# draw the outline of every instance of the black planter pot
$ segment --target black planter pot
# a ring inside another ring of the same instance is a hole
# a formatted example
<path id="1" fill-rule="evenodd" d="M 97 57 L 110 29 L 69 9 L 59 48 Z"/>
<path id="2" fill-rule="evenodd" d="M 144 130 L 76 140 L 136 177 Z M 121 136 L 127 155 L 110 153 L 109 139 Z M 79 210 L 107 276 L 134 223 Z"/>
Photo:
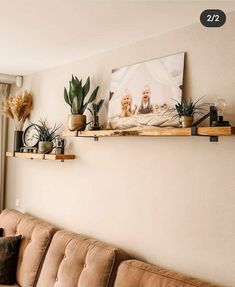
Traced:
<path id="1" fill-rule="evenodd" d="M 15 131 L 14 134 L 14 152 L 20 152 L 21 147 L 25 146 L 23 144 L 23 131 Z"/>

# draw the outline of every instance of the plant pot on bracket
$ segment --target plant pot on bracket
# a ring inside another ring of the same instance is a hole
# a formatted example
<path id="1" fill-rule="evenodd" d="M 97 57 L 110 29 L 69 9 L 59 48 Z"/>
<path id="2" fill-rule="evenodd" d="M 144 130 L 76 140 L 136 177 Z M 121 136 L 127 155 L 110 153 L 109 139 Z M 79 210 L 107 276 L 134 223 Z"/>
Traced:
<path id="1" fill-rule="evenodd" d="M 181 102 L 176 101 L 175 107 L 173 109 L 176 113 L 175 117 L 179 118 L 179 123 L 180 127 L 184 128 L 191 127 L 193 123 L 194 119 L 194 115 L 198 114 L 202 116 L 205 111 L 207 111 L 202 107 L 207 104 L 198 104 L 198 102 L 203 98 L 201 98 L 195 102 L 189 99 L 189 100 L 184 99 L 183 98 Z"/>
<path id="2" fill-rule="evenodd" d="M 42 153 L 47 154 L 51 152 L 53 150 L 54 146 L 53 142 L 58 136 L 56 133 L 60 127 L 60 125 L 56 125 L 56 123 L 53 127 L 49 127 L 46 122 L 46 120 L 40 120 L 38 124 L 34 124 L 34 126 L 37 132 L 36 137 L 38 140 L 38 149 L 39 153 Z"/>
<path id="3" fill-rule="evenodd" d="M 76 130 L 81 131 L 85 130 L 86 126 L 86 115 L 78 114 L 71 114 L 69 115 L 68 116 L 68 128 L 70 131 L 74 131 Z"/>
<path id="4" fill-rule="evenodd" d="M 69 84 L 69 89 L 64 88 L 64 99 L 66 103 L 70 106 L 71 110 L 71 115 L 68 116 L 68 129 L 71 131 L 79 130 L 80 131 L 85 130 L 86 126 L 86 117 L 84 113 L 90 103 L 94 101 L 97 95 L 97 94 L 99 87 L 98 85 L 93 92 L 92 91 L 91 95 L 86 102 L 85 99 L 90 89 L 90 78 L 88 77 L 85 84 L 83 86 L 82 84 L 82 80 L 79 80 L 75 75 L 75 78 L 72 74 L 72 78 Z"/>
<path id="5" fill-rule="evenodd" d="M 53 149 L 53 142 L 49 141 L 39 141 L 38 145 L 38 149 L 39 153 L 47 154 L 51 152 Z"/>
<path id="6" fill-rule="evenodd" d="M 182 116 L 179 118 L 180 126 L 183 128 L 191 127 L 193 123 L 194 119 L 194 118 L 193 114 L 192 116 Z"/>

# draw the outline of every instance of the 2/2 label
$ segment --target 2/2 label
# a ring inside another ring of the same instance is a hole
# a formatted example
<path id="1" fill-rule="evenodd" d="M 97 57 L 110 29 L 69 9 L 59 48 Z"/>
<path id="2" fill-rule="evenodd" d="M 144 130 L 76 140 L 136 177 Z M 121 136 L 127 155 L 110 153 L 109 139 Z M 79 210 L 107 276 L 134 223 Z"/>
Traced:
<path id="1" fill-rule="evenodd" d="M 201 24 L 205 26 L 206 27 L 220 27 L 224 25 L 226 21 L 226 15 L 222 10 L 216 9 L 208 9 L 206 10 L 205 10 L 201 13 L 200 18 Z"/>

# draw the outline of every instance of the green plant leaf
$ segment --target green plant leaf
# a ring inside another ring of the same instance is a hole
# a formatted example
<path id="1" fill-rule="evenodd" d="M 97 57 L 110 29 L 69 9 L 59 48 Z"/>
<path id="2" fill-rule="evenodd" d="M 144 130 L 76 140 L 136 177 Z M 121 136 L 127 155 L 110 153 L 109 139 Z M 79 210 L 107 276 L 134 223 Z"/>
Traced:
<path id="1" fill-rule="evenodd" d="M 97 86 L 91 95 L 87 102 L 88 104 L 94 101 L 97 95 L 99 88 L 99 86 Z"/>
<path id="2" fill-rule="evenodd" d="M 92 115 L 93 115 L 93 112 L 89 107 L 87 108 Z"/>
<path id="3" fill-rule="evenodd" d="M 69 100 L 72 106 L 72 104 L 74 96 L 73 88 L 72 85 L 72 81 L 70 81 L 69 84 Z"/>
<path id="4" fill-rule="evenodd" d="M 71 103 L 69 99 L 68 93 L 66 88 L 64 88 L 64 99 L 67 104 L 71 106 Z"/>
<path id="5" fill-rule="evenodd" d="M 79 114 L 83 114 L 82 107 L 83 107 L 84 99 L 83 92 L 81 84 L 80 85 L 78 91 L 77 97 L 78 101 L 78 112 Z"/>
<path id="6" fill-rule="evenodd" d="M 80 83 L 79 78 L 78 80 L 77 76 L 75 76 L 75 81 L 76 79 L 77 84 Z"/>
<path id="7" fill-rule="evenodd" d="M 98 89 L 99 91 L 99 86 L 97 86 L 86 103 L 82 106 L 82 113 L 84 113 L 89 103 L 93 102 L 95 99 L 97 95 Z"/>
<path id="8" fill-rule="evenodd" d="M 54 124 L 53 128 L 48 127 L 46 123 L 46 120 L 39 120 L 39 124 L 34 124 L 35 128 L 37 132 L 36 138 L 40 141 L 52 141 L 57 137 L 56 132 L 61 126 L 61 125 Z"/>
<path id="9" fill-rule="evenodd" d="M 90 89 L 90 77 L 88 77 L 86 82 L 82 89 L 83 89 L 83 93 L 84 97 L 85 98 L 88 93 Z"/>
<path id="10" fill-rule="evenodd" d="M 78 98 L 76 97 L 74 97 L 72 104 L 72 109 L 71 110 L 72 114 L 78 114 L 79 108 L 78 110 L 79 105 Z"/>
<path id="11" fill-rule="evenodd" d="M 104 99 L 101 99 L 97 104 L 97 114 L 98 114 L 103 105 L 104 101 Z"/>

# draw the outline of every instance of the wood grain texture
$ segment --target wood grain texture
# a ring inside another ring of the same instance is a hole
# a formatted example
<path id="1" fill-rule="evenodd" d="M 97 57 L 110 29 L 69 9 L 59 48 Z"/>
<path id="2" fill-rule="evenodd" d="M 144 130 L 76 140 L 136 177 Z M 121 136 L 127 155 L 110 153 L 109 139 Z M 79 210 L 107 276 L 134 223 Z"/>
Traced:
<path id="1" fill-rule="evenodd" d="M 191 136 L 191 128 L 151 128 L 153 129 L 130 130 L 110 130 L 88 131 L 90 130 L 78 132 L 78 136 L 76 132 L 63 132 L 63 136 L 67 137 L 103 137 L 126 136 L 150 136 L 154 137 L 161 136 Z M 235 127 L 197 127 L 197 135 L 204 136 L 230 136 L 231 134 L 235 134 Z"/>
<path id="2" fill-rule="evenodd" d="M 30 159 L 39 159 L 44 160 L 42 159 L 51 160 L 71 160 L 75 159 L 75 155 L 61 154 L 48 154 L 30 153 L 24 153 L 16 152 L 14 157 L 14 155 L 13 152 L 6 152 L 6 156 L 9 157 L 23 158 Z"/>
<path id="3" fill-rule="evenodd" d="M 212 136 L 230 136 L 232 133 L 232 128 L 228 126 L 229 127 L 198 127 L 197 131 L 197 135 Z"/>

